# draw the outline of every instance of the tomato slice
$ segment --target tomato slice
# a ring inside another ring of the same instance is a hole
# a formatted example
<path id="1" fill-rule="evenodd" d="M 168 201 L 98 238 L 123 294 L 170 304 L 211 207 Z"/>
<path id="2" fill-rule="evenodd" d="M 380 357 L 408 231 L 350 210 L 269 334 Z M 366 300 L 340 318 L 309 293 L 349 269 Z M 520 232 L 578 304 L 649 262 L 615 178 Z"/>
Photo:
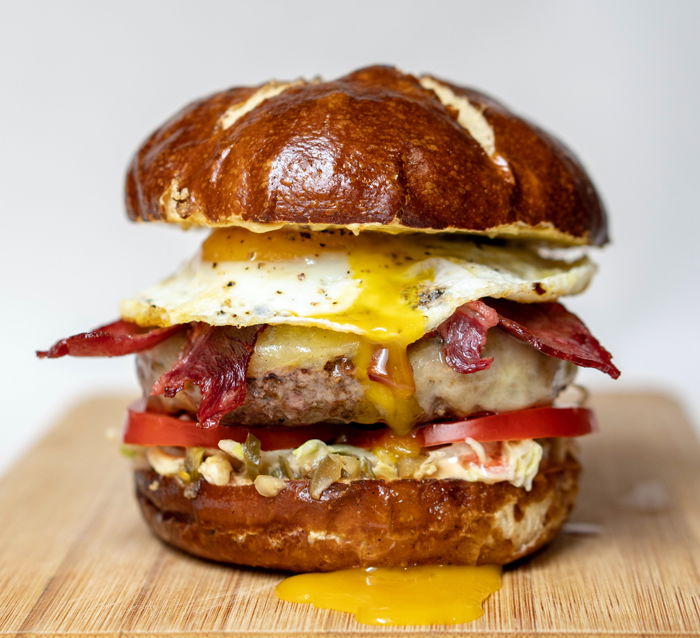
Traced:
<path id="1" fill-rule="evenodd" d="M 417 433 L 424 447 L 438 446 L 470 438 L 480 442 L 501 441 L 541 438 L 582 436 L 598 429 L 593 411 L 586 408 L 567 408 L 539 407 L 501 413 L 454 422 L 429 424 L 418 429 Z"/>
<path id="2" fill-rule="evenodd" d="M 405 440 L 406 444 L 413 446 L 417 443 L 422 447 L 432 447 L 451 443 L 470 438 L 480 442 L 582 436 L 598 429 L 593 412 L 586 408 L 563 408 L 541 407 L 487 415 L 454 422 L 437 423 L 421 426 L 405 437 L 397 437 L 386 427 L 370 430 L 339 425 L 315 425 L 296 427 L 250 427 L 221 425 L 205 428 L 190 420 L 185 420 L 165 414 L 143 410 L 140 402 L 129 408 L 123 436 L 124 443 L 148 446 L 217 447 L 219 440 L 228 439 L 244 442 L 249 431 L 260 440 L 262 449 L 268 450 L 296 448 L 311 438 L 331 442 L 344 435 L 343 440 L 352 445 L 369 449 L 382 446 L 395 445 Z"/>
<path id="3" fill-rule="evenodd" d="M 251 427 L 220 425 L 208 428 L 201 427 L 195 421 L 185 420 L 161 413 L 140 410 L 132 405 L 129 409 L 123 435 L 123 443 L 147 446 L 216 447 L 221 439 L 228 439 L 244 442 L 249 432 L 260 440 L 262 449 L 267 450 L 294 448 L 299 446 L 309 439 L 334 440 L 339 434 L 338 426 L 328 425 L 319 425 L 295 427 Z"/>
<path id="4" fill-rule="evenodd" d="M 480 442 L 515 440 L 538 438 L 565 437 L 581 436 L 596 430 L 597 426 L 593 412 L 586 408 L 565 408 L 539 407 L 500 413 L 491 413 L 453 422 L 435 423 L 418 427 L 409 434 L 402 437 L 394 435 L 388 427 L 370 430 L 348 429 L 345 434 L 346 441 L 351 445 L 371 449 L 377 447 L 389 447 L 401 444 L 414 445 L 416 441 L 423 447 L 430 447 L 463 441 L 468 437 Z"/>

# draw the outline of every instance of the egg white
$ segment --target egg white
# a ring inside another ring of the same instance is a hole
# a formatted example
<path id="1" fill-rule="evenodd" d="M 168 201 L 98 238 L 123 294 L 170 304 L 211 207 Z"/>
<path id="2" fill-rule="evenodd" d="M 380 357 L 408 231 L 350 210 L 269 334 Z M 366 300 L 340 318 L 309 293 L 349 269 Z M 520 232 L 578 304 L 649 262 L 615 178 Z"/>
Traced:
<path id="1" fill-rule="evenodd" d="M 368 333 L 366 325 L 348 320 L 346 315 L 362 292 L 365 281 L 351 264 L 352 246 L 350 241 L 347 250 L 332 249 L 290 259 L 272 261 L 236 260 L 209 261 L 200 252 L 174 275 L 122 302 L 120 309 L 122 318 L 147 326 L 165 326 L 196 321 L 216 325 L 247 326 L 261 324 L 288 324 L 317 327 L 363 335 Z M 576 294 L 584 290 L 595 272 L 595 265 L 585 256 L 571 263 L 541 257 L 535 250 L 520 246 L 484 244 L 470 240 L 450 241 L 435 238 L 430 241 L 441 249 L 422 258 L 411 257 L 402 268 L 406 281 L 405 298 L 413 300 L 410 307 L 423 315 L 425 332 L 433 330 L 462 304 L 485 297 L 505 298 L 524 303 L 550 301 L 562 296 Z M 401 251 L 401 243 L 410 240 L 393 238 L 389 249 Z M 371 257 L 366 267 L 372 269 Z"/>

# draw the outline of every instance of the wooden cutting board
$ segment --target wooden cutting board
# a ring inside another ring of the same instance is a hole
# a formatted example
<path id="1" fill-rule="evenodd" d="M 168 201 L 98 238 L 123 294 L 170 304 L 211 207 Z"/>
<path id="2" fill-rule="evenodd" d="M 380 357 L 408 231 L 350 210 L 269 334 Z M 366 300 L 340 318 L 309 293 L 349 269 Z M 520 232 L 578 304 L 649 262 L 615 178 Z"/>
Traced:
<path id="1" fill-rule="evenodd" d="M 132 497 L 128 465 L 106 439 L 104 430 L 121 422 L 126 397 L 95 397 L 75 407 L 0 480 L 0 634 L 31 636 L 217 636 L 270 635 L 297 636 L 321 633 L 331 636 L 468 633 L 481 636 L 514 633 L 520 635 L 700 635 L 700 447 L 678 405 L 667 397 L 646 392 L 599 396 L 595 402 L 603 432 L 583 439 L 585 473 L 579 503 L 567 532 L 533 558 L 505 571 L 503 588 L 487 601 L 485 616 L 465 626 L 380 628 L 357 624 L 349 615 L 280 602 L 272 591 L 283 575 L 201 562 L 162 545 L 143 525 Z"/>

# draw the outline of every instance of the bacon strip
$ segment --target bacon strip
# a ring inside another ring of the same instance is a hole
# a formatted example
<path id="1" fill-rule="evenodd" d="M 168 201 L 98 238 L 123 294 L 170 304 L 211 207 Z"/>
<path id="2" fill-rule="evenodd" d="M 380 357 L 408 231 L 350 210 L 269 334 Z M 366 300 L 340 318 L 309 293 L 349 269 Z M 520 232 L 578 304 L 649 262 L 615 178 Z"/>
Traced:
<path id="1" fill-rule="evenodd" d="M 437 328 L 444 341 L 444 354 L 447 363 L 458 372 L 467 374 L 488 368 L 493 359 L 482 359 L 481 354 L 488 330 L 497 325 L 515 337 L 531 345 L 546 355 L 572 362 L 580 366 L 596 368 L 614 378 L 619 377 L 620 372 L 612 362 L 610 353 L 597 341 L 578 317 L 567 310 L 562 304 L 553 302 L 526 304 L 505 300 L 489 299 L 487 303 L 480 301 L 470 302 L 460 307 L 451 317 Z"/>
<path id="2" fill-rule="evenodd" d="M 132 322 L 119 320 L 89 332 L 82 333 L 57 341 L 48 351 L 37 351 L 36 355 L 40 358 L 58 358 L 68 355 L 80 357 L 97 356 L 113 357 L 139 352 L 152 348 L 182 329 L 184 325 L 179 325 L 163 328 L 143 328 Z"/>
<path id="3" fill-rule="evenodd" d="M 589 331 L 581 320 L 559 303 L 552 302 L 524 304 L 506 300 L 490 300 L 489 304 L 497 311 L 500 317 L 500 326 L 515 337 L 531 345 L 546 355 L 572 362 L 580 366 L 598 369 L 615 379 L 620 376 L 620 372 L 611 360 L 612 356 Z"/>
<path id="4" fill-rule="evenodd" d="M 261 326 L 255 326 L 247 328 L 214 327 L 204 323 L 192 323 L 188 339 L 173 367 L 156 381 L 151 391 L 151 395 L 163 394 L 168 397 L 173 397 L 184 388 L 186 383 L 193 383 L 200 388 L 201 399 L 197 413 L 197 420 L 205 428 L 217 426 L 222 416 L 239 406 L 245 401 L 246 391 L 246 374 L 249 361 Z"/>
<path id="5" fill-rule="evenodd" d="M 488 330 L 498 324 L 499 317 L 497 312 L 481 301 L 475 301 L 463 305 L 447 320 L 437 328 L 444 341 L 444 353 L 447 364 L 460 373 L 466 374 L 479 371 L 487 368 L 492 364 L 493 358 L 481 359 L 481 353 L 486 341 Z"/>

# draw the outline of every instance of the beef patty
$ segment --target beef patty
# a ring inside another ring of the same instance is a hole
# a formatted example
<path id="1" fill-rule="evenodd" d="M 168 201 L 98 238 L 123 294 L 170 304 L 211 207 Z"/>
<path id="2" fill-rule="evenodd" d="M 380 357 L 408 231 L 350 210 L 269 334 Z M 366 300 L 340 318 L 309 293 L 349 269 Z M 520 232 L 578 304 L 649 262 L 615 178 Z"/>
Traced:
<path id="1" fill-rule="evenodd" d="M 445 363 L 442 354 L 442 340 L 436 336 L 427 336 L 409 347 L 408 353 L 416 385 L 415 397 L 421 413 L 416 423 L 464 416 L 481 411 L 505 411 L 533 405 L 550 403 L 562 389 L 573 380 L 576 368 L 572 364 L 544 355 L 498 329 L 491 329 L 482 356 L 494 358 L 491 368 L 470 374 L 459 374 Z M 382 422 L 382 406 L 374 405 L 365 395 L 365 386 L 356 373 L 351 345 L 346 346 L 347 353 L 325 350 L 332 356 L 325 362 L 310 354 L 307 361 L 297 351 L 291 359 L 296 365 L 279 366 L 263 350 L 270 345 L 268 340 L 257 345 L 248 369 L 247 396 L 244 404 L 225 416 L 223 423 L 247 425 L 279 425 L 296 426 L 322 422 Z M 183 336 L 176 335 L 156 347 L 137 356 L 138 375 L 145 397 L 149 394 L 154 381 L 172 366 L 183 344 Z M 200 397 L 197 386 L 189 384 L 173 398 L 150 397 L 151 405 L 167 412 L 187 411 L 192 414 L 196 412 Z M 283 335 L 283 327 L 276 327 L 274 335 Z M 281 338 L 284 348 L 290 348 L 289 340 Z"/>

